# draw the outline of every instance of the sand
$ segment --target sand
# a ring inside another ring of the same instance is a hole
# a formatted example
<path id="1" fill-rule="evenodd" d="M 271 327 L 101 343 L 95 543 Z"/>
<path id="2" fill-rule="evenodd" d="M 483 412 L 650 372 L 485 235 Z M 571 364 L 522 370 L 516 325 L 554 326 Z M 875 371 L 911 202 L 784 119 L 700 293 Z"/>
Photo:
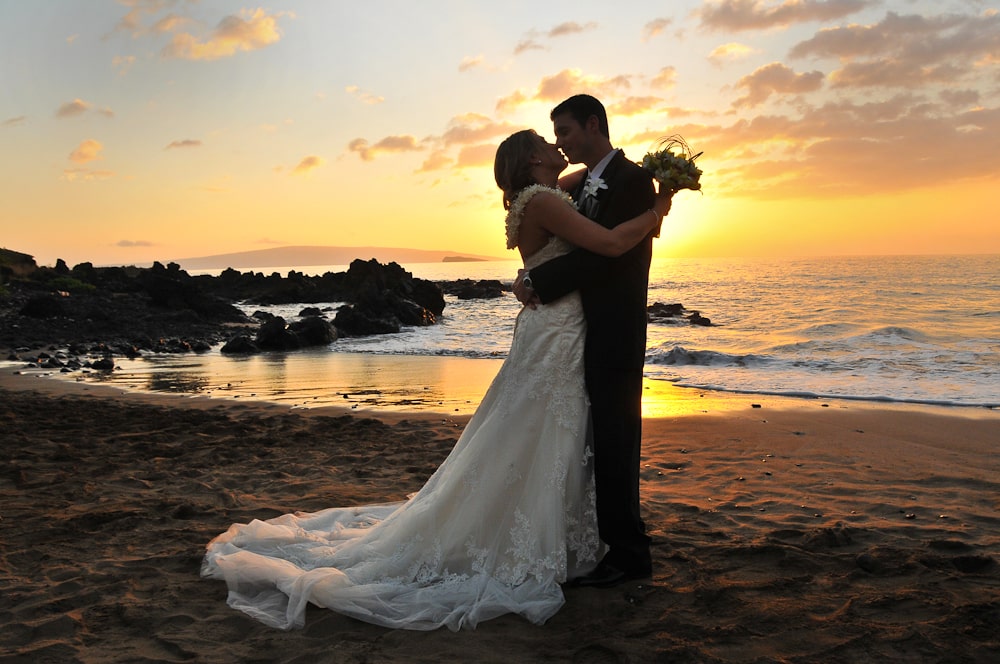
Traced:
<path id="1" fill-rule="evenodd" d="M 643 511 L 654 540 L 654 578 L 607 590 L 567 588 L 565 607 L 543 627 L 509 615 L 481 624 L 475 631 L 408 632 L 380 628 L 313 608 L 302 631 L 273 631 L 226 606 L 224 584 L 198 577 L 204 544 L 231 524 L 292 511 L 400 499 L 420 486 L 456 441 L 464 419 L 428 414 L 378 414 L 322 408 L 302 410 L 261 402 L 125 393 L 99 386 L 7 374 L 0 377 L 0 662 L 870 662 L 996 662 L 1000 653 L 1000 413 L 984 410 L 870 406 L 859 403 L 711 397 L 680 413 L 646 419 L 642 484 Z"/>

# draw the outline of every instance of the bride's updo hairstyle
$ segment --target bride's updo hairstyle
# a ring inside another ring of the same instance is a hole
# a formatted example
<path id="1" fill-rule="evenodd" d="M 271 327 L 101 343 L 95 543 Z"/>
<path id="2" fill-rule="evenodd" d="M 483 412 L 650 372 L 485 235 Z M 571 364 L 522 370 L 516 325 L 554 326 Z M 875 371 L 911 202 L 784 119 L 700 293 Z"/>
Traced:
<path id="1" fill-rule="evenodd" d="M 530 173 L 532 155 L 537 151 L 539 143 L 539 137 L 534 130 L 528 129 L 514 133 L 502 142 L 497 149 L 494 167 L 495 179 L 498 186 L 503 192 L 503 204 L 505 210 L 509 209 L 512 202 L 520 191 L 535 182 Z"/>

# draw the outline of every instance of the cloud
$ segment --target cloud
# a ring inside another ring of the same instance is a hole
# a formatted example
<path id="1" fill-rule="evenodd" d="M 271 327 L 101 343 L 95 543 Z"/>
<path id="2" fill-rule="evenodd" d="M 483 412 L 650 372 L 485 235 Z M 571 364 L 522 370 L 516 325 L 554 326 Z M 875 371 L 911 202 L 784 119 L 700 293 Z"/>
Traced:
<path id="1" fill-rule="evenodd" d="M 593 22 L 582 24 L 573 21 L 569 21 L 557 25 L 546 32 L 542 33 L 536 30 L 529 31 L 515 46 L 514 51 L 515 55 L 534 50 L 546 50 L 546 45 L 540 40 L 545 38 L 552 39 L 579 34 L 598 29 L 597 23 Z"/>
<path id="2" fill-rule="evenodd" d="M 520 41 L 515 45 L 514 52 L 515 56 L 531 50 L 546 50 L 543 45 L 533 38 L 527 38 Z"/>
<path id="3" fill-rule="evenodd" d="M 520 106 L 530 101 L 530 97 L 520 90 L 516 90 L 508 96 L 499 99 L 496 104 L 495 108 L 498 114 L 507 114 L 512 113 Z"/>
<path id="4" fill-rule="evenodd" d="M 353 96 L 368 105 L 375 105 L 385 102 L 385 97 L 361 90 L 357 85 L 345 86 L 345 92 Z"/>
<path id="5" fill-rule="evenodd" d="M 106 170 L 93 170 L 84 168 L 64 169 L 62 178 L 70 182 L 77 181 L 86 181 L 105 180 L 114 177 L 114 172 Z"/>
<path id="6" fill-rule="evenodd" d="M 416 172 L 429 172 L 443 169 L 453 164 L 454 160 L 441 150 L 432 152 Z"/>
<path id="7" fill-rule="evenodd" d="M 268 15 L 262 8 L 254 11 L 243 10 L 240 16 L 230 15 L 222 19 L 206 40 L 202 40 L 189 33 L 176 33 L 162 52 L 163 57 L 194 60 L 212 60 L 232 56 L 241 51 L 252 51 L 264 48 L 280 40 L 281 33 L 278 27 L 278 19 L 291 14 L 280 12 Z"/>
<path id="8" fill-rule="evenodd" d="M 304 175 L 325 164 L 325 160 L 322 157 L 311 155 L 302 159 L 299 163 L 293 170 L 291 174 L 294 175 Z"/>
<path id="9" fill-rule="evenodd" d="M 619 101 L 608 105 L 606 109 L 610 117 L 619 116 L 631 116 L 641 114 L 657 108 L 662 101 L 659 97 L 650 96 L 636 97 L 631 96 Z"/>
<path id="10" fill-rule="evenodd" d="M 172 3 L 171 0 L 119 0 L 119 3 L 130 8 L 128 12 L 121 18 L 116 26 L 115 30 L 129 32 L 134 37 L 141 35 L 145 30 L 142 24 L 142 18 L 143 14 L 156 14 L 162 11 Z"/>
<path id="11" fill-rule="evenodd" d="M 967 107 L 972 106 L 978 103 L 980 98 L 980 93 L 976 90 L 967 89 L 963 90 L 943 90 L 940 94 L 941 99 L 952 106 L 963 106 Z"/>
<path id="12" fill-rule="evenodd" d="M 192 22 L 189 18 L 178 16 L 174 14 L 170 14 L 156 21 L 151 27 L 149 31 L 159 34 L 172 33 L 177 31 L 185 25 Z"/>
<path id="13" fill-rule="evenodd" d="M 79 116 L 86 112 L 91 106 L 90 104 L 80 99 L 75 99 L 71 102 L 67 102 L 61 105 L 56 112 L 56 116 L 63 118 Z"/>
<path id="14" fill-rule="evenodd" d="M 351 141 L 348 146 L 349 152 L 356 152 L 365 161 L 372 161 L 379 153 L 391 153 L 416 152 L 422 149 L 415 138 L 410 135 L 387 136 L 374 144 L 369 144 L 366 139 L 358 138 Z"/>
<path id="15" fill-rule="evenodd" d="M 654 88 L 665 89 L 673 88 L 676 84 L 677 71 L 675 67 L 671 66 L 668 66 L 661 69 L 656 76 L 651 79 L 651 84 Z"/>
<path id="16" fill-rule="evenodd" d="M 551 76 L 543 77 L 533 93 L 517 90 L 497 101 L 496 107 L 497 113 L 510 113 L 520 106 L 531 102 L 557 103 L 574 94 L 581 93 L 588 93 L 600 98 L 616 96 L 621 90 L 628 90 L 631 86 L 630 76 L 622 75 L 606 78 L 585 76 L 577 69 L 567 69 Z"/>
<path id="17" fill-rule="evenodd" d="M 721 66 L 727 62 L 732 62 L 744 59 L 750 55 L 759 51 L 747 45 L 736 42 L 730 42 L 717 47 L 709 54 L 708 58 L 711 63 L 716 66 Z"/>
<path id="18" fill-rule="evenodd" d="M 98 141 L 94 139 L 88 139 L 81 142 L 79 146 L 70 153 L 69 159 L 75 163 L 83 164 L 104 158 L 98 153 L 103 149 L 103 145 Z"/>
<path id="19" fill-rule="evenodd" d="M 480 142 L 502 136 L 507 136 L 520 128 L 505 122 L 501 123 L 496 123 L 489 117 L 479 114 L 470 113 L 458 116 L 452 119 L 440 140 L 446 146 L 461 144 L 466 145 Z"/>
<path id="20" fill-rule="evenodd" d="M 202 145 L 202 141 L 195 139 L 183 139 L 179 140 L 173 141 L 164 148 L 165 150 L 180 148 L 200 147 Z"/>
<path id="21" fill-rule="evenodd" d="M 577 91 L 583 89 L 598 97 L 609 96 L 614 92 L 631 87 L 629 77 L 622 75 L 609 78 L 585 77 L 577 70 L 565 70 L 553 76 L 543 78 L 539 85 L 536 99 L 544 101 L 561 101 Z"/>
<path id="22" fill-rule="evenodd" d="M 955 112 L 953 104 L 933 101 L 913 93 L 901 93 L 883 100 L 860 103 L 843 99 L 818 105 L 799 104 L 796 114 L 761 115 L 741 119 L 728 126 L 690 125 L 671 128 L 686 137 L 693 148 L 706 152 L 700 161 L 705 169 L 708 186 L 731 195 L 765 199 L 859 196 L 941 185 L 973 178 L 996 178 L 1000 146 L 1000 108 L 977 108 Z M 947 168 L 941 168 L 942 155 L 946 155 Z M 717 158 L 726 168 L 712 166 Z"/>
<path id="23" fill-rule="evenodd" d="M 960 79 L 965 72 L 961 67 L 950 63 L 942 63 L 937 65 L 922 67 L 911 62 L 886 59 L 888 60 L 849 63 L 840 69 L 830 73 L 832 87 L 852 87 L 856 88 L 867 87 L 900 87 L 917 88 L 929 83 L 945 83 Z"/>
<path id="24" fill-rule="evenodd" d="M 784 28 L 796 23 L 837 19 L 857 12 L 874 3 L 870 0 L 784 0 L 778 4 L 766 3 L 761 0 L 723 0 L 707 3 L 695 13 L 700 17 L 701 26 L 709 30 L 734 31 L 780 28 Z"/>
<path id="25" fill-rule="evenodd" d="M 126 75 L 136 61 L 136 57 L 131 55 L 127 56 L 115 56 L 112 60 L 112 65 L 114 69 L 117 69 L 120 76 Z"/>
<path id="26" fill-rule="evenodd" d="M 476 56 L 467 56 L 463 58 L 458 67 L 459 72 L 463 72 L 467 71 L 484 66 L 485 60 L 484 56 L 480 54 Z"/>
<path id="27" fill-rule="evenodd" d="M 142 247 L 147 247 L 158 246 L 154 243 L 146 240 L 131 240 L 123 239 L 116 242 L 114 246 L 125 248 Z"/>
<path id="28" fill-rule="evenodd" d="M 585 24 L 581 24 L 571 21 L 559 24 L 550 30 L 547 35 L 551 38 L 556 38 L 564 36 L 578 34 L 594 30 L 598 27 L 596 23 L 590 22 Z"/>
<path id="29" fill-rule="evenodd" d="M 666 28 L 672 23 L 672 20 L 667 18 L 657 18 L 647 23 L 643 26 L 641 39 L 645 42 L 663 33 Z"/>
<path id="30" fill-rule="evenodd" d="M 409 135 L 389 136 L 373 144 L 362 138 L 354 139 L 348 146 L 348 151 L 357 153 L 364 161 L 371 161 L 382 154 L 409 152 L 430 152 L 416 172 L 425 173 L 451 167 L 463 168 L 491 163 L 499 139 L 524 128 L 505 122 L 497 122 L 487 116 L 476 113 L 466 113 L 452 118 L 442 134 L 424 138 L 420 141 Z M 482 156 L 489 153 L 488 159 Z"/>
<path id="31" fill-rule="evenodd" d="M 904 15 L 889 12 L 880 22 L 864 25 L 853 24 L 820 30 L 812 37 L 795 45 L 788 54 L 794 58 L 836 58 L 843 66 L 829 75 L 834 87 L 851 88 L 892 87 L 919 88 L 929 83 L 952 83 L 977 79 L 980 73 L 977 65 L 990 61 L 1000 49 L 1000 14 L 987 12 L 980 15 L 945 14 L 936 16 Z"/>
<path id="32" fill-rule="evenodd" d="M 463 147 L 459 152 L 456 165 L 459 168 L 477 167 L 487 165 L 492 165 L 496 155 L 497 145 L 491 143 L 486 144 Z"/>
<path id="33" fill-rule="evenodd" d="M 792 69 L 781 63 L 777 62 L 760 67 L 751 74 L 743 77 L 737 82 L 736 86 L 746 90 L 746 95 L 734 101 L 733 105 L 737 107 L 751 107 L 759 105 L 768 99 L 773 93 L 784 94 L 799 94 L 819 90 L 822 86 L 824 76 L 822 72 L 816 71 L 806 73 L 796 74 Z"/>
<path id="34" fill-rule="evenodd" d="M 0 126 L 8 127 L 17 126 L 25 123 L 27 119 L 26 116 L 17 116 L 6 119 L 1 124 L 0 122 Z"/>
<path id="35" fill-rule="evenodd" d="M 92 104 L 80 99 L 75 99 L 71 102 L 67 102 L 61 105 L 55 113 L 56 117 L 62 118 L 66 118 L 78 116 L 83 114 L 92 109 Z M 97 109 L 94 111 L 109 118 L 114 118 L 114 112 L 109 108 L 106 107 L 101 109 Z"/>

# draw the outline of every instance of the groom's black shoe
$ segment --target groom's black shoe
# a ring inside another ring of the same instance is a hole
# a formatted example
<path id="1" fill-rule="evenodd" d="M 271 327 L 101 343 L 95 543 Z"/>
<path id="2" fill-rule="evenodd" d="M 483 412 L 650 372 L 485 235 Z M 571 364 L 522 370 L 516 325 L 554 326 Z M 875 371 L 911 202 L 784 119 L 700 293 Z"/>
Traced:
<path id="1" fill-rule="evenodd" d="M 595 569 L 586 575 L 572 580 L 570 585 L 576 587 L 608 588 L 620 585 L 629 581 L 648 579 L 652 576 L 650 571 L 626 571 L 606 562 L 602 561 Z"/>

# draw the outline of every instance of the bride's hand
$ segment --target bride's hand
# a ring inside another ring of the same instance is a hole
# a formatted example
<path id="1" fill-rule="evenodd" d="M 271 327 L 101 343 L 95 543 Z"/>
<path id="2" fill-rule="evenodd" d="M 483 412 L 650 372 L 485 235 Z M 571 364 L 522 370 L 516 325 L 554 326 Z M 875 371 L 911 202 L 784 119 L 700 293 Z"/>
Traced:
<path id="1" fill-rule="evenodd" d="M 524 275 L 527 273 L 527 270 L 519 269 L 517 277 L 512 285 L 512 291 L 520 302 L 528 308 L 535 309 L 537 305 L 541 303 L 535 291 L 527 287 L 523 282 Z"/>

